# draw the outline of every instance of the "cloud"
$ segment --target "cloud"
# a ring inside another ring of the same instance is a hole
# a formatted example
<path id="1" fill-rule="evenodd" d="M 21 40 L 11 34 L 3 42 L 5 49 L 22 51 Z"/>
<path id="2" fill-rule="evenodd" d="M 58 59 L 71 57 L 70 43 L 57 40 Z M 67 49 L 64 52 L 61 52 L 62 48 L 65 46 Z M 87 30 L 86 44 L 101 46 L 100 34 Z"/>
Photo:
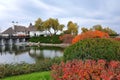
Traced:
<path id="1" fill-rule="evenodd" d="M 113 29 L 119 33 L 120 33 L 120 27 L 119 29 L 120 23 L 119 24 L 120 18 L 120 8 L 119 10 L 120 4 L 119 6 L 120 0 L 83 0 L 46 0 L 0 0 L 0 28 L 2 28 L 2 31 L 11 26 L 12 26 L 12 21 L 18 21 L 20 25 L 24 25 L 28 26 L 30 22 L 34 23 L 35 20 L 40 17 L 41 18 L 44 20 L 45 20 L 51 17 L 56 18 L 57 18 L 61 21 L 58 21 L 65 24 L 67 24 L 67 22 L 71 20 L 72 21 L 77 23 L 80 27 L 85 26 L 83 27 L 88 27 L 88 28 L 96 24 L 100 24 L 104 26 L 108 26 Z"/>
<path id="2" fill-rule="evenodd" d="M 103 26 L 104 27 L 109 27 L 114 30 L 118 32 L 119 34 L 120 28 L 119 29 L 120 22 L 119 24 L 120 18 L 119 16 L 119 18 L 115 18 L 112 20 L 106 20 L 92 19 L 85 18 L 77 17 L 66 18 L 68 17 L 64 18 L 59 18 L 60 23 L 67 25 L 68 21 L 73 21 L 73 22 L 78 24 L 79 26 L 79 34 L 81 32 L 81 28 L 84 27 L 90 28 L 95 25 L 99 24 Z"/>

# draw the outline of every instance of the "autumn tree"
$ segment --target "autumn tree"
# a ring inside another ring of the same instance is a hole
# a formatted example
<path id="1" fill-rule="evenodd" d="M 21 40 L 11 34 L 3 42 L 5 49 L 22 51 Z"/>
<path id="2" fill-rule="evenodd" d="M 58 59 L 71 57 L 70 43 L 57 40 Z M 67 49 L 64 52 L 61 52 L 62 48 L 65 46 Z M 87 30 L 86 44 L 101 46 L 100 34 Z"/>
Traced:
<path id="1" fill-rule="evenodd" d="M 62 31 L 64 27 L 64 25 L 59 23 L 58 19 L 48 18 L 50 19 L 48 19 L 44 21 L 43 21 L 40 19 L 39 19 L 35 22 L 35 26 L 36 26 L 38 30 L 43 31 L 47 31 L 51 34 L 50 35 L 56 34 L 58 31 Z"/>
<path id="2" fill-rule="evenodd" d="M 48 32 L 52 35 L 57 33 L 58 31 L 62 31 L 64 27 L 64 25 L 59 23 L 58 19 L 49 18 L 49 19 L 43 22 L 43 25 Z M 52 33 L 52 31 L 53 31 L 53 32 Z"/>
<path id="3" fill-rule="evenodd" d="M 42 26 L 43 21 L 41 20 L 43 19 L 39 18 L 35 21 L 35 27 L 38 29 L 36 30 L 43 31 L 45 30 L 44 26 Z"/>
<path id="4" fill-rule="evenodd" d="M 110 35 L 117 35 L 117 32 L 116 32 L 108 27 L 103 28 L 101 25 L 94 25 L 93 27 L 89 29 L 84 27 L 82 29 L 81 27 L 82 33 L 83 33 L 89 30 L 97 30 L 108 33 Z"/>
<path id="5" fill-rule="evenodd" d="M 71 35 L 77 35 L 78 33 L 78 25 L 77 24 L 72 22 L 73 21 L 69 21 L 67 25 L 67 27 L 68 31 L 66 32 L 69 32 Z"/>

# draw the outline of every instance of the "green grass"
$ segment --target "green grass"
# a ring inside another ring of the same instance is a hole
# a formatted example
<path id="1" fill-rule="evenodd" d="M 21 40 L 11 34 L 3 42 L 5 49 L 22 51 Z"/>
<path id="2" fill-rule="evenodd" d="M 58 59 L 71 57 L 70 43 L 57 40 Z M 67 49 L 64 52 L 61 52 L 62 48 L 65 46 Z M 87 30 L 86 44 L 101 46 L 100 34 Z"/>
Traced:
<path id="1" fill-rule="evenodd" d="M 50 74 L 50 72 L 48 71 L 46 72 L 36 72 L 34 73 L 21 75 L 17 76 L 7 77 L 3 79 L 0 79 L 1 80 L 52 80 Z"/>

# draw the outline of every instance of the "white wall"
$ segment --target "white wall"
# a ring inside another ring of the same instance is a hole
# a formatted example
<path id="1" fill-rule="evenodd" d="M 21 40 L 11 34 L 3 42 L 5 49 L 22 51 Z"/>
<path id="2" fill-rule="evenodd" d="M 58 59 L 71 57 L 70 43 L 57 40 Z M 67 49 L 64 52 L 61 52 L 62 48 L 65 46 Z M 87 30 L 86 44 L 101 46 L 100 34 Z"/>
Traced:
<path id="1" fill-rule="evenodd" d="M 10 36 L 7 34 L 2 34 L 2 36 Z"/>
<path id="2" fill-rule="evenodd" d="M 30 37 L 37 35 L 35 36 L 44 35 L 45 35 L 45 31 L 30 31 Z"/>

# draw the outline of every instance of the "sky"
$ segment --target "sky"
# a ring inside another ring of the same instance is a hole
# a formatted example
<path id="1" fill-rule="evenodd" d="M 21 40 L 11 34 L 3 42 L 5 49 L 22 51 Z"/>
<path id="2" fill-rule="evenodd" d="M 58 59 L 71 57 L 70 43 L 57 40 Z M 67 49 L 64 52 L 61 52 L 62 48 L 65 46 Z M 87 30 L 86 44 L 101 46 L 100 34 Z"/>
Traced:
<path id="1" fill-rule="evenodd" d="M 1 32 L 12 26 L 13 26 L 12 21 L 17 22 L 19 23 L 14 23 L 14 24 L 26 26 L 29 26 L 30 22 L 34 24 L 37 19 L 40 18 L 44 21 L 45 20 L 49 18 L 57 18 L 61 24 L 63 24 L 67 25 L 68 21 L 73 21 L 73 22 L 78 24 L 79 26 L 79 32 L 81 32 L 81 27 L 91 28 L 93 26 L 99 24 L 103 26 L 104 27 L 109 27 L 114 30 L 118 33 L 120 33 L 120 0 L 0 0 L 0 32 Z"/>

